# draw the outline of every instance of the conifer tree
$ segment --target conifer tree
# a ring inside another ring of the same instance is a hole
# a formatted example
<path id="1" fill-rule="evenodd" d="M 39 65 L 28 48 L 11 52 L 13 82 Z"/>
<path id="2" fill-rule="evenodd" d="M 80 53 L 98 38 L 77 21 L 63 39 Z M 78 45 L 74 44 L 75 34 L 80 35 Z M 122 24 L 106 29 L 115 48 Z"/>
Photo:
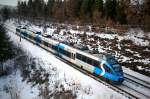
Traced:
<path id="1" fill-rule="evenodd" d="M 7 37 L 5 29 L 1 23 L 0 28 L 0 62 L 3 62 L 7 60 L 8 59 L 12 58 L 13 57 L 15 53 L 13 51 L 12 43 L 10 42 L 8 37 Z"/>
<path id="2" fill-rule="evenodd" d="M 49 12 L 47 12 L 49 17 L 52 17 L 52 13 L 53 15 L 52 11 L 55 1 L 56 0 L 48 0 L 47 7 L 47 11 Z"/>
<path id="3" fill-rule="evenodd" d="M 81 14 L 80 15 L 81 7 L 83 0 L 75 0 L 73 7 L 73 10 L 75 11 L 73 11 L 76 17 L 79 17 Z"/>
<path id="4" fill-rule="evenodd" d="M 117 1 L 115 0 L 106 0 L 105 7 L 105 13 L 107 20 L 109 18 L 113 20 L 115 20 L 116 12 Z"/>
<path id="5" fill-rule="evenodd" d="M 92 9 L 94 2 L 93 0 L 83 0 L 80 13 L 81 18 L 89 21 L 91 19 L 92 15 Z"/>
<path id="6" fill-rule="evenodd" d="M 33 17 L 34 9 L 33 0 L 29 0 L 27 4 L 28 12 L 29 17 Z"/>
<path id="7" fill-rule="evenodd" d="M 3 19 L 3 21 L 5 21 L 11 17 L 11 9 L 7 7 L 3 7 L 0 12 L 1 12 L 1 15 Z"/>
<path id="8" fill-rule="evenodd" d="M 103 0 L 95 0 L 95 6 L 97 10 L 98 8 L 98 11 L 102 12 L 103 10 Z"/>
<path id="9" fill-rule="evenodd" d="M 117 11 L 116 21 L 117 21 L 121 24 L 126 24 L 126 20 L 125 7 L 123 0 L 120 1 L 119 0 L 116 8 L 117 8 L 116 11 L 117 9 L 116 13 Z"/>

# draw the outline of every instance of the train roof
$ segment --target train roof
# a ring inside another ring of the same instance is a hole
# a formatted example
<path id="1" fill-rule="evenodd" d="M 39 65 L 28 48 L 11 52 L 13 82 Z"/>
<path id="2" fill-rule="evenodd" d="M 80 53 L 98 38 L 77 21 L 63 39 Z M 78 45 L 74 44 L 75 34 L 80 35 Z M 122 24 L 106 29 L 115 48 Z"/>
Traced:
<path id="1" fill-rule="evenodd" d="M 41 37 L 43 38 L 49 42 L 49 41 L 55 43 L 59 44 L 58 43 L 65 45 L 63 46 L 65 46 L 65 50 L 66 49 L 75 53 L 75 52 L 86 56 L 95 60 L 99 61 L 99 60 L 103 58 L 98 57 L 103 55 L 96 56 L 89 53 L 85 51 L 82 51 L 78 49 L 72 47 L 60 42 L 52 39 L 47 39 L 49 38 Z"/>
<path id="2" fill-rule="evenodd" d="M 93 54 L 89 53 L 89 50 L 85 50 L 83 51 L 76 48 L 74 48 L 65 44 L 60 42 L 56 40 L 50 39 L 42 36 L 38 34 L 36 34 L 34 35 L 38 35 L 38 36 L 42 38 L 40 39 L 43 39 L 47 41 L 48 42 L 52 42 L 52 44 L 60 44 L 58 43 L 63 44 L 64 44 L 65 48 L 66 49 L 71 51 L 74 52 L 78 53 L 93 59 L 99 61 L 104 60 L 106 56 L 105 54 L 101 53 L 97 54 Z M 27 30 L 28 32 L 33 34 L 35 34 L 31 31 Z"/>
<path id="3" fill-rule="evenodd" d="M 47 41 L 49 42 L 49 41 L 54 43 L 52 44 L 58 44 L 59 43 L 64 45 L 66 47 L 64 48 L 75 53 L 78 53 L 86 56 L 95 60 L 100 61 L 98 60 L 103 60 L 105 56 L 104 54 L 91 54 L 90 55 L 89 50 L 87 50 L 83 51 L 72 47 L 58 41 L 51 39 L 46 38 L 41 36 L 43 38 Z"/>

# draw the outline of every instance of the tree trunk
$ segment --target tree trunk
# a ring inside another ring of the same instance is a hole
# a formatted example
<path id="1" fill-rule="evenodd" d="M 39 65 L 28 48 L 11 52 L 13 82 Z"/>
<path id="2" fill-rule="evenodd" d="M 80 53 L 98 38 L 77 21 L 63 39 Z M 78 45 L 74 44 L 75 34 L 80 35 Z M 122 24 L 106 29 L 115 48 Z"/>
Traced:
<path id="1" fill-rule="evenodd" d="M 0 62 L 0 75 L 2 75 L 4 71 L 3 68 L 3 64 L 4 63 Z"/>

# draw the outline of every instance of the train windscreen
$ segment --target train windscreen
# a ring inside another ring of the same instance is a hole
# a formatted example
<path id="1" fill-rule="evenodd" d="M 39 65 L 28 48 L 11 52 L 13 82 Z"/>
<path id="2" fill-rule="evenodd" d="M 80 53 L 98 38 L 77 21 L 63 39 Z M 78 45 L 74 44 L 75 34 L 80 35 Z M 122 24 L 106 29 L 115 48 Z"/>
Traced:
<path id="1" fill-rule="evenodd" d="M 119 75 L 123 75 L 122 68 L 121 67 L 115 58 L 116 57 L 110 56 L 108 58 L 107 56 L 107 61 L 112 67 L 115 72 Z"/>

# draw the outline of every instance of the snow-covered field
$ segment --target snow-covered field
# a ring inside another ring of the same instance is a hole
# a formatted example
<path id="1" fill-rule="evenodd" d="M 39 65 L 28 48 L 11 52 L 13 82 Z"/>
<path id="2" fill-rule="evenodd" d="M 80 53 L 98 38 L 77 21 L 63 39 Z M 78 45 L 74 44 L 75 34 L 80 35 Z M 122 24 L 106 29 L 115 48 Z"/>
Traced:
<path id="1" fill-rule="evenodd" d="M 74 97 L 67 97 L 67 98 L 68 99 L 126 99 L 126 97 L 121 95 L 105 86 L 82 73 L 68 65 L 59 60 L 53 55 L 50 53 L 31 43 L 23 39 L 20 43 L 19 38 L 14 34 L 12 32 L 8 32 L 8 34 L 15 45 L 19 46 L 25 52 L 30 56 L 33 57 L 35 65 L 34 69 L 30 66 L 25 67 L 25 70 L 30 70 L 30 72 L 24 71 L 22 74 L 22 71 L 17 69 L 17 70 L 10 75 L 6 76 L 0 77 L 0 99 L 15 99 L 12 97 L 17 97 L 17 99 L 41 99 L 48 94 L 49 98 L 54 99 L 60 99 L 58 97 L 61 93 L 66 94 L 64 93 L 72 91 L 70 92 L 74 95 L 68 95 Z M 33 80 L 44 81 L 44 83 L 40 83 Z M 27 77 L 22 75 L 24 72 L 27 76 Z M 44 94 L 42 98 L 41 93 L 44 92 Z M 6 64 L 10 65 L 9 62 L 10 62 L 9 60 Z M 45 90 L 49 90 L 47 94 Z M 23 61 L 25 62 L 24 65 L 27 61 Z M 62 99 L 66 99 L 66 98 L 61 98 Z M 11 65 L 13 65 L 12 63 L 11 61 Z M 30 60 L 30 57 L 29 59 L 26 60 Z M 48 74 L 48 76 L 45 75 Z M 38 71 L 41 70 L 40 72 Z M 61 96 L 64 97 L 66 96 Z"/>

